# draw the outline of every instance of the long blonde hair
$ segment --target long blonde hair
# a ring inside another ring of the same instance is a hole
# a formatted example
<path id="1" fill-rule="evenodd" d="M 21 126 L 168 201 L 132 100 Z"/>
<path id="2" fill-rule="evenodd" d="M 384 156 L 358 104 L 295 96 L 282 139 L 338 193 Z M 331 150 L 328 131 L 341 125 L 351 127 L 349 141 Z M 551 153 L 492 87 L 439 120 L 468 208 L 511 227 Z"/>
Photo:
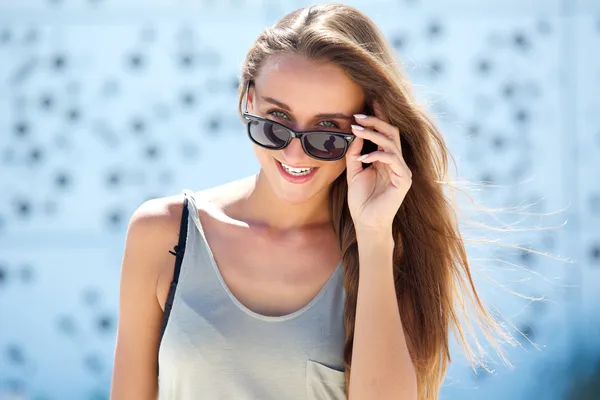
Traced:
<path id="1" fill-rule="evenodd" d="M 443 190 L 448 187 L 448 163 L 450 155 L 441 134 L 423 107 L 419 106 L 389 44 L 375 24 L 363 13 L 352 7 L 340 4 L 327 4 L 308 7 L 291 12 L 261 34 L 249 51 L 242 68 L 239 96 L 240 113 L 247 83 L 257 77 L 260 68 L 269 56 L 279 53 L 298 53 L 312 60 L 332 62 L 344 69 L 349 76 L 363 88 L 367 101 L 377 99 L 392 124 L 400 129 L 404 157 L 413 174 L 412 185 L 392 224 L 395 246 L 393 263 L 397 298 L 405 331 L 409 340 L 409 348 L 417 374 L 419 398 L 425 400 L 437 399 L 450 360 L 449 335 L 454 332 L 473 362 L 480 362 L 478 354 L 468 342 L 464 331 L 474 332 L 468 319 L 465 329 L 460 320 L 470 304 L 475 311 L 475 322 L 487 337 L 498 348 L 494 338 L 510 339 L 496 319 L 486 311 L 475 288 L 453 203 Z M 331 186 L 330 201 L 334 228 L 339 238 L 343 258 L 346 299 L 344 318 L 346 337 L 344 356 L 347 390 L 350 376 L 358 284 L 358 262 L 357 239 L 347 203 L 347 183 L 344 172 Z"/>

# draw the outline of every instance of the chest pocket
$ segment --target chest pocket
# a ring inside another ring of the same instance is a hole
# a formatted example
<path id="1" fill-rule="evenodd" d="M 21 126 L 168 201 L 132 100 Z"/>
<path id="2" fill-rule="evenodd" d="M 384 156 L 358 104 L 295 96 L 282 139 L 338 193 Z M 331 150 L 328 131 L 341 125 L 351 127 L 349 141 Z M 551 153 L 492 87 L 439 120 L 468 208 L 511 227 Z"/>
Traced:
<path id="1" fill-rule="evenodd" d="M 345 376 L 344 372 L 327 366 L 316 361 L 307 360 L 306 377 L 307 400 L 342 400 L 346 399 L 345 386 Z"/>

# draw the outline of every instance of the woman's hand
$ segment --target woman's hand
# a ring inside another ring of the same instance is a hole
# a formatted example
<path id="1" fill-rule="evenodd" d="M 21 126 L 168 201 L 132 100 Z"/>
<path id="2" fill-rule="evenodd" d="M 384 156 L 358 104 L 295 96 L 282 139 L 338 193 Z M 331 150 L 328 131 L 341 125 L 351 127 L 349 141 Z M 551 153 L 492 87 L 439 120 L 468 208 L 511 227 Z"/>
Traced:
<path id="1" fill-rule="evenodd" d="M 384 116 L 379 104 L 373 101 L 374 116 L 363 117 L 359 114 L 355 115 L 356 120 L 360 125 L 353 125 L 353 133 L 357 136 L 351 144 L 346 155 L 348 188 L 348 203 L 351 215 L 357 232 L 374 233 L 391 233 L 391 227 L 393 219 L 406 195 L 412 183 L 412 173 L 403 159 L 399 129 L 389 123 L 388 119 Z M 378 145 L 378 150 L 361 157 L 360 153 L 365 138 Z M 368 168 L 362 168 L 362 162 L 373 164 Z"/>

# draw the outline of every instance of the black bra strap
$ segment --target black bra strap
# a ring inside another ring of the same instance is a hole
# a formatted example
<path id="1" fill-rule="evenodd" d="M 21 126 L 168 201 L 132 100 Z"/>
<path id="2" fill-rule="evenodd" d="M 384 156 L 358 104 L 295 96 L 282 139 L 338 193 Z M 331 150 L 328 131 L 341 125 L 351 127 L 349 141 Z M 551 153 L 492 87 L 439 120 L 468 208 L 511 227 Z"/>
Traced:
<path id="1" fill-rule="evenodd" d="M 186 195 L 184 198 L 178 243 L 174 248 L 175 252 L 169 251 L 172 254 L 176 256 L 175 266 L 174 267 L 173 278 L 170 285 L 164 311 L 160 335 L 159 346 L 165 331 L 170 314 L 179 277 L 184 254 L 185 251 L 188 227 L 188 218 L 189 214 L 188 205 L 188 199 Z"/>

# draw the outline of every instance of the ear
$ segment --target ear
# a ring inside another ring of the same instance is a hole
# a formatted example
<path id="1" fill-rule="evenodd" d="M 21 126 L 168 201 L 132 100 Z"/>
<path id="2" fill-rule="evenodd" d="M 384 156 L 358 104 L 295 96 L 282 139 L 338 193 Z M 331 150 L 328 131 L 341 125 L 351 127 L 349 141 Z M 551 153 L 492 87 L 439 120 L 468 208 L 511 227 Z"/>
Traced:
<path id="1" fill-rule="evenodd" d="M 247 104 L 248 112 L 253 113 L 254 113 L 254 87 L 252 84 L 248 89 L 247 100 Z"/>

